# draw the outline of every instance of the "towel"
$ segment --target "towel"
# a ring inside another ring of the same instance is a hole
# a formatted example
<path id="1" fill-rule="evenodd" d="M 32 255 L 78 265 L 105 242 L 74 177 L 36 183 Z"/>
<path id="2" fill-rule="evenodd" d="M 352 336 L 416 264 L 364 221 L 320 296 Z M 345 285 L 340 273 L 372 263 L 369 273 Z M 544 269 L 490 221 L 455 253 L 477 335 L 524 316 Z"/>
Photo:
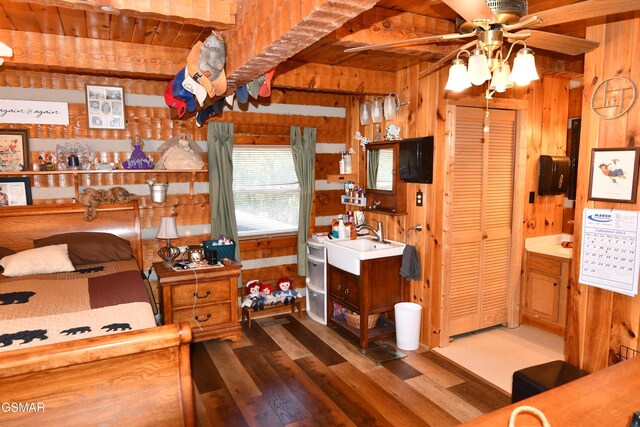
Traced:
<path id="1" fill-rule="evenodd" d="M 400 271 L 400 275 L 404 277 L 408 280 L 420 280 L 421 276 L 421 267 L 416 248 L 410 245 L 406 245 L 403 251 L 402 259 L 402 263 Z"/>

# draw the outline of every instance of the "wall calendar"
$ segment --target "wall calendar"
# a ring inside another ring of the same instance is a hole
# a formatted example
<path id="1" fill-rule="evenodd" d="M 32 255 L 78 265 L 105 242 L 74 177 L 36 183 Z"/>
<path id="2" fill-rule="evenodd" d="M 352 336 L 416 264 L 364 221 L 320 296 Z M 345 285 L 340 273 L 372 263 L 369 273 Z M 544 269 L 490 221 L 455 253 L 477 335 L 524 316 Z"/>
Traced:
<path id="1" fill-rule="evenodd" d="M 634 211 L 603 209 L 584 209 L 581 248 L 580 275 L 579 282 L 585 284 L 620 293 L 630 296 L 635 296 L 638 292 L 638 280 L 640 264 L 640 212 Z"/>

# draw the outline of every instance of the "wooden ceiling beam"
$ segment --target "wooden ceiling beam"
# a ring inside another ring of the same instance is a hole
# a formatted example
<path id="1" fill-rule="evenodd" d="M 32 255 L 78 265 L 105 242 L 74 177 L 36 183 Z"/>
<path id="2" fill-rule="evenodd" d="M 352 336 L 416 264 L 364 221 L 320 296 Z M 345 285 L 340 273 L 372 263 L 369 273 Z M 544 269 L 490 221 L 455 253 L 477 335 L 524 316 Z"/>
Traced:
<path id="1" fill-rule="evenodd" d="M 447 34 L 456 32 L 455 24 L 450 21 L 411 13 L 376 7 L 350 21 L 335 31 L 332 35 L 335 44 L 349 48 L 378 44 L 402 41 L 427 36 Z M 417 54 L 430 53 L 443 55 L 450 51 L 452 46 L 459 43 L 454 41 L 450 44 L 427 44 L 390 48 L 386 50 L 396 53 L 400 52 Z"/>
<path id="2" fill-rule="evenodd" d="M 222 30 L 229 28 L 235 24 L 235 16 L 238 0 L 105 0 L 12 0 L 16 2 L 30 3 L 72 9 L 79 9 L 93 12 L 113 14 L 124 14 L 138 18 L 147 18 L 176 23 L 198 25 Z"/>
<path id="3" fill-rule="evenodd" d="M 133 77 L 170 79 L 185 65 L 189 49 L 146 45 L 122 42 L 19 31 L 0 30 L 0 40 L 13 48 L 13 57 L 6 59 L 5 65 L 32 69 L 93 74 L 114 75 Z"/>
<path id="4" fill-rule="evenodd" d="M 272 82 L 272 86 L 282 89 L 299 89 L 339 93 L 360 94 L 373 94 L 385 95 L 396 91 L 396 74 L 391 72 L 374 71 L 350 67 L 332 66 L 321 64 L 287 61 L 278 67 Z"/>
<path id="5" fill-rule="evenodd" d="M 307 47 L 334 31 L 342 25 L 375 5 L 378 0 L 264 0 L 258 1 L 238 0 L 237 25 L 226 33 L 227 59 L 226 70 L 230 92 L 290 58 Z"/>

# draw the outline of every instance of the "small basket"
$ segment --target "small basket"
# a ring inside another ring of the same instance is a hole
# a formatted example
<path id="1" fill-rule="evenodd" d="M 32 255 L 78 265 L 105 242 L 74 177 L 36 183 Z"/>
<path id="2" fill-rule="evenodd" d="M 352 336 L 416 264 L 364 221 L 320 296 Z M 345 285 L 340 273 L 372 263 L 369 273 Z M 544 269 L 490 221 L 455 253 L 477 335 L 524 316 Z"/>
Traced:
<path id="1" fill-rule="evenodd" d="M 217 259 L 220 261 L 225 258 L 232 260 L 236 259 L 235 258 L 235 251 L 236 245 L 235 243 L 224 245 L 218 245 L 217 241 L 211 240 L 204 240 L 203 243 L 203 247 L 206 251 L 215 250 L 217 254 Z"/>
<path id="2" fill-rule="evenodd" d="M 360 329 L 360 315 L 354 312 L 347 310 L 346 313 L 346 321 L 349 326 L 356 329 Z M 375 326 L 380 315 L 378 314 L 372 314 L 368 316 L 368 330 Z"/>

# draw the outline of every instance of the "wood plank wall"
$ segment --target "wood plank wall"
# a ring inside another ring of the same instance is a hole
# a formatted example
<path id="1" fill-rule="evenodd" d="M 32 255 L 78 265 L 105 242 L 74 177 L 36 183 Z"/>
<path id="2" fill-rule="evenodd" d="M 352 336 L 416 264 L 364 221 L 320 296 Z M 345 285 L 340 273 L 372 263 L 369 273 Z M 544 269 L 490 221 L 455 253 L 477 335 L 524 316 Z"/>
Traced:
<path id="1" fill-rule="evenodd" d="M 637 87 L 640 83 L 640 53 L 637 48 L 640 38 L 640 13 L 636 12 L 631 19 L 614 21 L 587 27 L 586 38 L 600 42 L 600 48 L 585 56 L 584 92 L 582 108 L 582 122 L 576 206 L 574 255 L 570 280 L 568 321 L 565 351 L 568 361 L 590 372 L 602 369 L 615 362 L 621 345 L 640 351 L 639 335 L 640 331 L 640 296 L 631 297 L 578 283 L 583 208 L 619 209 L 636 211 L 640 209 L 640 203 L 628 204 L 587 201 L 591 152 L 592 148 L 640 147 L 640 106 L 637 101 L 627 114 L 612 120 L 602 120 L 593 114 L 590 107 L 590 98 L 597 85 L 607 78 L 619 76 L 631 79 Z"/>
<path id="2" fill-rule="evenodd" d="M 485 104 L 484 94 L 480 88 L 475 87 L 460 95 L 447 94 L 444 89 L 448 73 L 446 69 L 419 79 L 419 71 L 429 64 L 423 64 L 398 72 L 396 76 L 396 90 L 402 101 L 412 101 L 409 105 L 403 106 L 394 122 L 400 126 L 402 138 L 429 135 L 435 135 L 434 179 L 432 184 L 407 184 L 407 215 L 395 216 L 367 213 L 367 220 L 379 220 L 383 222 L 388 238 L 416 245 L 421 263 L 422 280 L 410 282 L 410 301 L 423 305 L 421 342 L 431 347 L 440 346 L 442 315 L 442 256 L 444 185 L 445 179 L 444 150 L 446 122 L 446 106 L 449 99 L 483 108 Z M 526 158 L 524 191 L 520 201 L 524 206 L 522 251 L 524 247 L 524 238 L 562 233 L 563 196 L 537 196 L 538 162 L 540 154 L 566 155 L 566 140 L 569 104 L 569 80 L 562 76 L 546 75 L 540 80 L 524 88 L 515 88 L 496 96 L 496 108 L 504 108 L 510 104 L 525 102 L 528 118 L 523 133 L 526 137 Z M 358 129 L 367 136 L 371 136 L 372 126 L 360 127 L 356 121 L 352 132 Z M 423 207 L 415 206 L 415 196 L 418 190 L 424 192 Z M 409 226 L 422 225 L 424 230 L 418 235 L 408 232 Z M 536 192 L 534 203 L 528 204 L 529 192 Z"/>
<path id="3" fill-rule="evenodd" d="M 128 158 L 131 148 L 131 140 L 137 135 L 145 142 L 144 151 L 157 160 L 160 156 L 156 149 L 165 141 L 180 132 L 185 132 L 197 142 L 205 159 L 207 127 L 197 128 L 194 119 L 182 121 L 173 119 L 163 97 L 166 82 L 130 79 L 106 78 L 43 72 L 28 72 L 5 69 L 0 72 L 0 98 L 12 99 L 60 101 L 69 103 L 70 124 L 66 126 L 1 124 L 0 128 L 25 128 L 29 129 L 31 158 L 36 161 L 40 152 L 55 153 L 57 144 L 87 144 L 101 161 L 118 163 Z M 270 98 L 242 106 L 235 105 L 233 111 L 226 109 L 221 117 L 212 120 L 234 122 L 235 144 L 260 145 L 288 145 L 291 125 L 317 127 L 316 190 L 312 227 L 322 230 L 344 209 L 339 202 L 342 184 L 326 182 L 327 174 L 338 174 L 339 153 L 344 150 L 349 96 L 274 89 Z M 166 176 L 170 185 L 166 203 L 151 203 L 147 181 L 156 174 L 151 172 L 138 174 L 104 174 L 83 178 L 79 183 L 80 192 L 86 186 L 106 188 L 120 185 L 139 196 L 143 232 L 144 264 L 148 269 L 152 262 L 160 261 L 157 252 L 162 243 L 154 237 L 161 216 L 176 215 L 181 238 L 173 241 L 174 245 L 198 244 L 209 237 L 208 173 L 183 173 Z M 305 278 L 297 275 L 296 262 L 296 235 L 269 239 L 247 239 L 240 242 L 244 282 L 252 279 L 275 280 L 284 275 L 292 277 L 297 288 L 305 287 Z M 84 92 L 86 84 L 116 85 L 124 87 L 126 105 L 127 131 L 88 130 Z M 75 195 L 72 181 L 69 177 L 54 174 L 34 177 L 32 183 L 35 204 L 71 202 Z M 190 184 L 194 189 L 193 198 L 189 194 Z"/>

